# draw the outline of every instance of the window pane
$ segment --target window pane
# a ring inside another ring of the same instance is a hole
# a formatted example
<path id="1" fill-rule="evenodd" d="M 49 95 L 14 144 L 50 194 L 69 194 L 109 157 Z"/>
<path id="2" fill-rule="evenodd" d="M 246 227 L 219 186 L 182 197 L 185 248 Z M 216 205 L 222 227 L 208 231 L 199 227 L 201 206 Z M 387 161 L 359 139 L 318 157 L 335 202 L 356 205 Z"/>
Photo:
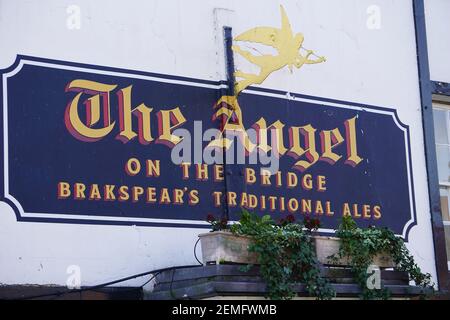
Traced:
<path id="1" fill-rule="evenodd" d="M 447 188 L 442 188 L 441 186 L 440 191 L 441 198 L 440 196 L 441 202 L 442 217 L 444 221 L 450 221 L 449 206 L 449 194 Z"/>
<path id="2" fill-rule="evenodd" d="M 433 111 L 434 115 L 434 119 L 435 135 L 436 143 L 441 144 L 449 144 L 448 137 L 447 126 L 448 116 L 448 112 L 444 110 L 434 109 Z"/>
<path id="3" fill-rule="evenodd" d="M 438 169 L 439 177 L 439 181 L 442 182 L 450 182 L 450 148 L 447 146 L 438 145 L 436 146 L 437 154 Z"/>

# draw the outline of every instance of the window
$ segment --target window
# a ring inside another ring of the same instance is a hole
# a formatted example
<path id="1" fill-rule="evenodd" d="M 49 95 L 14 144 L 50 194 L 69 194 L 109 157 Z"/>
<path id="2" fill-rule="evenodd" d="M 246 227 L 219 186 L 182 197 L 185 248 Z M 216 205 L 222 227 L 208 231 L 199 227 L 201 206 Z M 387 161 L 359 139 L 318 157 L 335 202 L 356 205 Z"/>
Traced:
<path id="1" fill-rule="evenodd" d="M 433 106 L 435 133 L 436 147 L 439 179 L 441 203 L 446 239 L 447 255 L 449 261 L 450 257 L 450 103 L 441 101 L 434 101 Z M 450 260 L 448 263 L 449 269 L 450 270 Z"/>

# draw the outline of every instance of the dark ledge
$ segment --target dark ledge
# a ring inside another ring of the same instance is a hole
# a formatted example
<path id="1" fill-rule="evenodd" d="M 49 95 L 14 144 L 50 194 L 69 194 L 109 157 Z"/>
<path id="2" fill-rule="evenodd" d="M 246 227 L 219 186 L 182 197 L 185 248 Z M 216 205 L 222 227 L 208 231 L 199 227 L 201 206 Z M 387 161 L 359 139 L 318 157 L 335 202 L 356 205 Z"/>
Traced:
<path id="1" fill-rule="evenodd" d="M 266 293 L 266 286 L 260 276 L 258 267 L 254 267 L 248 272 L 242 272 L 240 265 L 210 265 L 183 269 L 173 269 L 165 271 L 157 276 L 153 292 L 143 294 L 146 300 L 180 300 L 201 299 L 219 297 L 263 297 Z M 422 288 L 409 285 L 408 275 L 403 272 L 388 270 L 381 270 L 382 286 L 389 289 L 393 297 L 404 298 L 416 298 L 422 293 Z M 348 269 L 324 268 L 323 273 L 324 277 L 328 278 L 336 292 L 338 297 L 347 298 L 356 298 L 361 293 L 358 285 L 354 283 L 351 273 Z M 309 297 L 303 284 L 295 284 L 294 289 L 300 297 Z"/>
<path id="2" fill-rule="evenodd" d="M 67 287 L 59 286 L 31 285 L 0 285 L 0 300 L 142 300 L 142 289 L 133 287 L 109 287 L 92 290 L 84 287 L 82 292 L 75 292 L 67 289 Z"/>

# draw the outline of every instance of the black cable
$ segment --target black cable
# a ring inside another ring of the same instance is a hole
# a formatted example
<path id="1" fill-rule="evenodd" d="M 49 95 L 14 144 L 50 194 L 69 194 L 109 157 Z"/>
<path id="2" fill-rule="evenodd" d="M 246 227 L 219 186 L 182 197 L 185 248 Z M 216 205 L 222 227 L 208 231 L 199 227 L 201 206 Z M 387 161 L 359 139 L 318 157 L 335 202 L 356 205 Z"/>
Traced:
<path id="1" fill-rule="evenodd" d="M 142 288 L 146 285 L 161 273 L 163 272 L 159 272 L 155 274 L 148 280 L 142 285 L 139 287 Z"/>
<path id="2" fill-rule="evenodd" d="M 173 269 L 182 269 L 199 267 L 199 265 L 186 265 L 184 266 L 170 267 L 159 269 L 157 269 L 127 277 L 112 281 L 93 286 L 79 289 L 72 290 L 70 289 L 58 292 L 33 296 L 23 297 L 16 299 L 1 299 L 4 300 L 28 300 L 42 298 L 57 296 L 60 296 L 64 294 L 68 294 L 79 293 L 87 291 L 91 291 L 97 289 L 103 288 L 108 286 L 114 284 L 127 281 L 133 279 L 145 276 L 146 275 L 158 273 L 152 277 L 147 283 L 159 274 L 165 271 Z"/>
<path id="3" fill-rule="evenodd" d="M 198 263 L 203 266 L 203 264 L 198 258 L 196 253 L 196 249 L 198 244 L 200 240 L 200 239 L 199 237 L 194 246 L 194 256 Z"/>
<path id="4" fill-rule="evenodd" d="M 126 292 L 134 291 L 138 288 L 142 288 L 146 285 L 156 277 L 160 274 L 162 273 L 160 272 L 153 274 L 153 276 L 148 280 L 144 283 L 141 285 L 137 287 L 131 287 L 129 290 L 121 291 L 121 293 Z M 96 292 L 100 292 L 102 293 L 104 292 L 100 290 L 102 289 L 91 289 L 90 291 Z"/>
<path id="5" fill-rule="evenodd" d="M 171 296 L 174 300 L 178 300 L 174 293 L 173 294 L 172 286 L 174 278 L 175 272 L 177 270 L 173 269 L 172 271 L 172 275 L 170 284 L 169 291 Z"/>

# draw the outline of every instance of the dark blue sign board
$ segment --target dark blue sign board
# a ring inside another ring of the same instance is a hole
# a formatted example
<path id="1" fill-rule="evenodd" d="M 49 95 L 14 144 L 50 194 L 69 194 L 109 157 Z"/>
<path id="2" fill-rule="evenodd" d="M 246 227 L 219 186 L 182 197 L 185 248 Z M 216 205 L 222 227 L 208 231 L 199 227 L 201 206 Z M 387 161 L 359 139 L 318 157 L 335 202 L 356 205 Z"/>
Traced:
<path id="1" fill-rule="evenodd" d="M 405 239 L 416 220 L 409 136 L 409 128 L 400 121 L 395 109 L 378 107 L 253 87 L 240 95 L 239 101 L 242 111 L 240 119 L 244 128 L 252 128 L 263 119 L 267 125 L 278 123 L 282 140 L 278 174 L 269 178 L 259 176 L 261 164 L 231 164 L 202 166 L 173 164 L 171 154 L 175 144 L 163 138 L 177 129 L 184 129 L 196 136 L 195 121 L 201 121 L 203 129 L 223 129 L 223 122 L 213 116 L 218 109 L 214 107 L 223 93 L 224 82 L 209 81 L 20 56 L 11 67 L 2 71 L 1 147 L 3 151 L 1 196 L 14 210 L 19 221 L 185 227 L 206 227 L 205 217 L 210 213 L 219 216 L 227 212 L 232 220 L 237 220 L 241 206 L 261 214 L 270 214 L 277 219 L 292 214 L 298 218 L 313 216 L 321 219 L 324 233 L 332 232 L 344 214 L 351 214 L 360 225 L 388 226 Z M 126 103 L 134 109 L 143 104 L 142 112 L 134 111 L 127 120 Z M 298 165 L 299 161 L 311 165 L 307 168 Z M 326 151 L 335 156 L 334 160 L 326 156 Z M 210 144 L 205 140 L 202 149 Z M 142 121 L 147 115 L 149 122 Z"/>

